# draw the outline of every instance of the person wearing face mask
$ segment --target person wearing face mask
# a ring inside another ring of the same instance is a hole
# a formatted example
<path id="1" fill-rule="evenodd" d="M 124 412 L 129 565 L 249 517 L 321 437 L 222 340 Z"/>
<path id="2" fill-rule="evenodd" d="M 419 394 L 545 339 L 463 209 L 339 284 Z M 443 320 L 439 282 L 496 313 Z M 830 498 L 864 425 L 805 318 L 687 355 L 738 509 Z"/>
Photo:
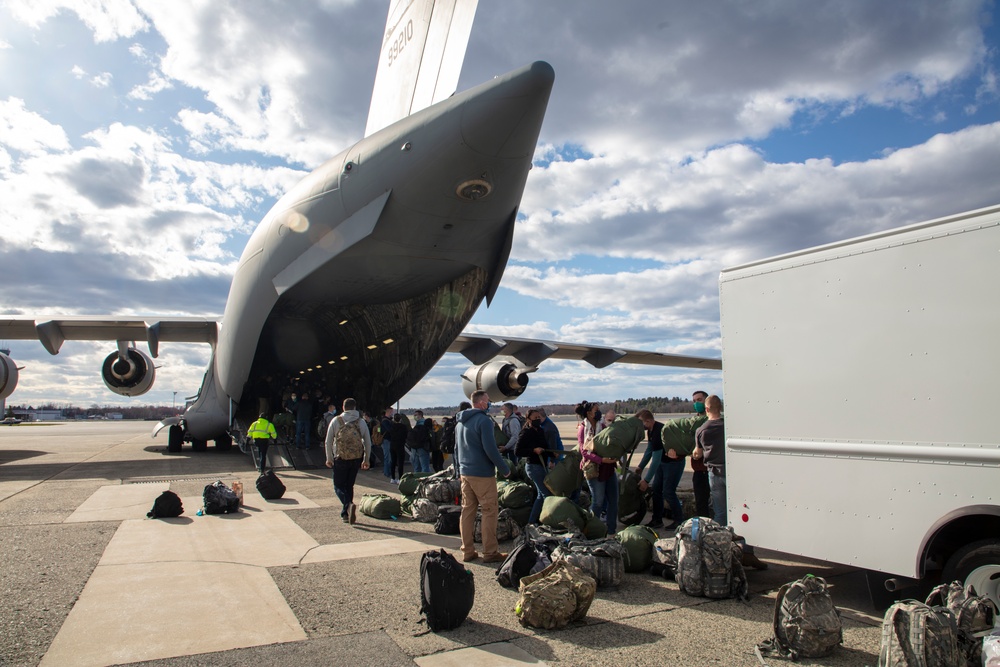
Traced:
<path id="1" fill-rule="evenodd" d="M 537 494 L 528 520 L 528 524 L 537 524 L 540 518 L 540 514 L 544 501 L 551 493 L 545 485 L 544 481 L 548 468 L 549 454 L 545 451 L 549 449 L 546 434 L 542 427 L 543 417 L 539 409 L 530 409 L 527 414 L 527 420 L 522 428 L 516 445 L 515 454 L 520 458 L 526 459 L 525 471 L 536 488 Z"/>
<path id="2" fill-rule="evenodd" d="M 701 455 L 696 450 L 691 455 L 692 483 L 696 506 L 696 514 L 705 517 L 712 517 L 711 494 L 708 470 Z M 692 394 L 693 408 L 696 414 L 692 419 L 692 431 L 696 431 L 707 419 L 705 403 L 708 393 L 699 390 Z"/>

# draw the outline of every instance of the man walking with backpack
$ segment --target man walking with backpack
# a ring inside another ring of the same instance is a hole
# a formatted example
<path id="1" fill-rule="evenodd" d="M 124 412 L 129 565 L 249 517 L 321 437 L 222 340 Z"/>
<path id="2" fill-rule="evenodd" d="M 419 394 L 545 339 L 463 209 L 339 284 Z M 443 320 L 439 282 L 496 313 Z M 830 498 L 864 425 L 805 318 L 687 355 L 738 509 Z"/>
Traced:
<path id="1" fill-rule="evenodd" d="M 328 429 L 325 441 L 326 457 L 326 466 L 333 469 L 333 483 L 335 492 L 343 505 L 341 516 L 342 520 L 353 525 L 356 521 L 356 506 L 353 501 L 356 479 L 359 469 L 369 469 L 371 441 L 368 427 L 358 412 L 355 398 L 346 398 L 343 403 L 343 412 L 333 419 Z"/>

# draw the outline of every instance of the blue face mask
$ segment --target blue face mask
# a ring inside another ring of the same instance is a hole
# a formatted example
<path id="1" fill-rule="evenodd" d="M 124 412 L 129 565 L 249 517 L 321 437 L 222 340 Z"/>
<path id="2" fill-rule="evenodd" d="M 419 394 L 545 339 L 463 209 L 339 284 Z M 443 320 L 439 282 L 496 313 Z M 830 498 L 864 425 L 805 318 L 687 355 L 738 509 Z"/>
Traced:
<path id="1" fill-rule="evenodd" d="M 693 405 L 695 412 L 700 413 L 705 412 L 705 403 L 700 401 L 695 401 Z"/>

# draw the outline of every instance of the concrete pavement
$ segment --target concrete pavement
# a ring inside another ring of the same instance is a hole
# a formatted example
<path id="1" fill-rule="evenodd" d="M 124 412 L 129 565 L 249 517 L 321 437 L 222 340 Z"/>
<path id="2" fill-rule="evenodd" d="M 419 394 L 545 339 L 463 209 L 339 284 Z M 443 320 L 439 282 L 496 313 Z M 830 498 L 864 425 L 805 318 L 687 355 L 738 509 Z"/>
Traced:
<path id="1" fill-rule="evenodd" d="M 769 635 L 775 588 L 808 572 L 826 577 L 845 616 L 845 644 L 834 655 L 802 664 L 873 666 L 877 661 L 880 615 L 868 609 L 861 574 L 850 568 L 760 552 L 773 566 L 766 572 L 750 572 L 751 602 L 705 600 L 684 595 L 673 582 L 633 573 L 617 591 L 600 591 L 584 624 L 548 633 L 521 627 L 512 611 L 518 593 L 500 587 L 492 578 L 495 567 L 476 562 L 469 565 L 476 578 L 476 603 L 468 620 L 456 631 L 430 633 L 419 617 L 419 561 L 422 551 L 444 547 L 456 552 L 457 538 L 434 535 L 432 526 L 404 520 L 380 521 L 361 516 L 354 527 L 342 523 L 327 471 L 278 471 L 290 491 L 278 504 L 265 501 L 252 490 L 255 473 L 248 458 L 237 451 L 165 454 L 165 441 L 150 439 L 151 423 L 106 423 L 0 428 L 0 536 L 5 566 L 0 572 L 0 665 L 99 665 L 140 663 L 153 665 L 338 664 L 442 666 L 536 664 L 597 665 L 759 665 L 752 646 Z M 216 479 L 244 481 L 247 508 L 237 515 L 197 517 L 202 488 Z M 172 520 L 146 520 L 145 513 L 165 487 L 182 496 L 186 514 Z M 395 491 L 376 470 L 360 474 L 358 492 Z"/>

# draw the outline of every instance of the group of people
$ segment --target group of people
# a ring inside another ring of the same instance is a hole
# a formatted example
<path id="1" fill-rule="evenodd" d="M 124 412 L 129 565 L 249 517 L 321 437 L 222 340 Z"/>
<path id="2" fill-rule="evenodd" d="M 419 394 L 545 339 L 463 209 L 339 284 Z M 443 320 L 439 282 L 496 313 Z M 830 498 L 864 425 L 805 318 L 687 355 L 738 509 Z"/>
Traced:
<path id="1" fill-rule="evenodd" d="M 489 414 L 490 402 L 486 391 L 478 391 L 460 405 L 458 414 L 439 425 L 418 410 L 413 413 L 414 424 L 388 407 L 377 425 L 360 412 L 353 397 L 344 400 L 340 415 L 330 406 L 325 437 L 326 466 L 332 469 L 334 490 L 342 504 L 341 519 L 349 524 L 355 521 L 354 485 L 359 471 L 369 468 L 375 442 L 382 444 L 385 476 L 393 483 L 398 483 L 408 449 L 415 472 L 443 470 L 445 451 L 453 451 L 455 468 L 461 480 L 462 508 L 460 527 L 463 557 L 466 563 L 481 557 L 487 563 L 503 561 L 508 554 L 500 552 L 496 533 L 499 510 L 497 476 L 510 477 L 509 461 L 525 460 L 525 472 L 538 491 L 528 522 L 538 524 L 544 499 L 552 494 L 543 482 L 549 470 L 562 455 L 564 447 L 558 428 L 542 408 L 531 408 L 523 416 L 511 402 L 502 404 L 503 422 L 499 426 Z M 648 446 L 636 470 L 641 492 L 652 488 L 653 514 L 646 526 L 674 531 L 684 519 L 684 511 L 676 490 L 690 457 L 697 513 L 726 525 L 725 448 L 721 398 L 699 390 L 692 395 L 696 416 L 660 423 L 648 409 L 636 413 L 646 431 Z M 604 517 L 610 536 L 618 531 L 619 465 L 627 462 L 600 456 L 594 452 L 594 438 L 617 417 L 611 409 L 602 416 L 598 404 L 583 401 L 574 408 L 579 420 L 577 440 L 594 515 Z M 261 448 L 260 467 L 263 474 L 267 443 L 276 436 L 264 413 L 250 428 L 249 434 Z M 476 551 L 473 536 L 477 512 L 481 512 L 482 555 Z M 671 524 L 663 524 L 665 506 L 670 508 Z M 499 430 L 506 442 L 500 446 L 495 431 Z"/>
<path id="2" fill-rule="evenodd" d="M 403 473 L 407 452 L 412 462 L 414 472 L 437 472 L 443 470 L 445 458 L 445 440 L 448 435 L 447 424 L 436 423 L 433 418 L 425 417 L 421 410 L 414 411 L 412 426 L 405 415 L 387 407 L 377 427 L 377 438 L 381 444 L 383 457 L 383 474 L 393 484 L 398 484 Z"/>

